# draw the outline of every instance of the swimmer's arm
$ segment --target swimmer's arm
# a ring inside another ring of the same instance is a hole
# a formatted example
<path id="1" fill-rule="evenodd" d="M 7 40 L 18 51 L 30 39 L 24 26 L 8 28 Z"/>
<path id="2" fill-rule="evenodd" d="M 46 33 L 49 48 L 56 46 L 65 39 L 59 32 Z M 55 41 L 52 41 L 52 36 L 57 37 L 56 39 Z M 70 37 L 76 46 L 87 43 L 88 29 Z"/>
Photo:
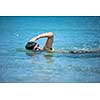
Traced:
<path id="1" fill-rule="evenodd" d="M 53 37 L 53 32 L 49 32 L 42 34 L 38 35 L 38 38 L 43 38 L 48 37 L 49 38 Z"/>
<path id="2" fill-rule="evenodd" d="M 44 33 L 32 38 L 32 39 L 29 41 L 34 42 L 39 39 L 42 38 L 48 37 L 49 38 L 53 37 L 53 32 L 46 32 L 48 33 Z"/>
<path id="3" fill-rule="evenodd" d="M 30 41 L 33 42 L 41 38 L 47 38 L 47 40 L 43 48 L 43 49 L 47 51 L 51 49 L 52 48 L 53 40 L 53 35 L 54 37 L 53 32 L 46 32 L 48 33 L 44 33 L 37 36 L 31 39 Z"/>

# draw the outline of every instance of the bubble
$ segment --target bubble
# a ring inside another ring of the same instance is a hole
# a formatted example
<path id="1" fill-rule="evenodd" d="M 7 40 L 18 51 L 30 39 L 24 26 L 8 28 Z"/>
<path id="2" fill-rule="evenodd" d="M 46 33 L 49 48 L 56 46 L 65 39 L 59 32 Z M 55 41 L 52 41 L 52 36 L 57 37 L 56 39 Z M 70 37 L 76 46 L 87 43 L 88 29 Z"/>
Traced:
<path id="1" fill-rule="evenodd" d="M 19 34 L 17 32 L 16 36 L 19 37 Z"/>
<path id="2" fill-rule="evenodd" d="M 16 37 L 19 37 L 19 33 L 14 33 Z"/>

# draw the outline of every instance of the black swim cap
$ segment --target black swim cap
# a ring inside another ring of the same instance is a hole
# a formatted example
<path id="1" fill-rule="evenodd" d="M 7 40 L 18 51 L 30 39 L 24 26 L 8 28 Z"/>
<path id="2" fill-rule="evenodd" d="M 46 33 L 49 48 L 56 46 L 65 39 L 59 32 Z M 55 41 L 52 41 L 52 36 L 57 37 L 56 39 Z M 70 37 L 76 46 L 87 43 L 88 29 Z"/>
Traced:
<path id="1" fill-rule="evenodd" d="M 35 42 L 28 42 L 25 47 L 26 49 L 31 50 L 32 50 L 37 43 Z"/>

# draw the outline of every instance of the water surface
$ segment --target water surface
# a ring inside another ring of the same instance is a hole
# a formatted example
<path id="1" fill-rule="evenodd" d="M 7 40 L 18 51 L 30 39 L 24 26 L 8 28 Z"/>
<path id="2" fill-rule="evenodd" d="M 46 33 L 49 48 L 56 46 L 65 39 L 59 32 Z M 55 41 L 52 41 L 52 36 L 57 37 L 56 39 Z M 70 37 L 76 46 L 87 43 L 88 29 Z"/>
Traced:
<path id="1" fill-rule="evenodd" d="M 62 83 L 71 82 L 87 82 L 100 82 L 100 53 L 96 53 L 76 54 L 67 54 L 57 53 L 37 52 L 37 53 L 26 51 L 24 47 L 28 40 L 37 35 L 41 33 L 42 33 L 50 31 L 54 32 L 54 40 L 53 47 L 57 50 L 62 50 L 66 51 L 75 50 L 95 50 L 100 49 L 100 17 L 79 17 L 81 16 L 75 17 L 60 17 L 62 16 L 58 17 L 54 16 L 56 17 L 0 17 L 0 82 L 33 82 L 40 83 L 44 82 L 49 83 L 54 82 L 52 83 L 64 82 Z M 47 39 L 41 39 L 37 41 L 42 47 Z"/>

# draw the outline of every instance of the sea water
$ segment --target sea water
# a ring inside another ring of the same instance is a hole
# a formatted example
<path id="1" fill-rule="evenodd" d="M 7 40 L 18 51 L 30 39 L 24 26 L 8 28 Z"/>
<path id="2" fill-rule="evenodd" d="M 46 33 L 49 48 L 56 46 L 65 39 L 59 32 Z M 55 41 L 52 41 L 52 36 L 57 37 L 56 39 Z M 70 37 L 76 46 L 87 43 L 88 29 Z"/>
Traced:
<path id="1" fill-rule="evenodd" d="M 54 32 L 54 37 L 53 48 L 60 51 L 89 50 L 96 50 L 100 49 L 100 17 L 94 16 L 95 17 L 79 16 L 76 17 L 72 16 L 34 16 L 12 17 L 11 17 L 4 16 L 0 17 L 0 82 L 30 82 L 41 83 L 45 82 L 46 83 L 68 83 L 72 82 L 76 83 L 85 82 L 85 83 L 92 82 L 100 82 L 100 53 L 86 53 L 82 54 L 60 53 L 37 52 L 33 52 L 25 50 L 25 46 L 28 41 L 33 37 L 38 35 L 39 34 L 47 32 Z M 40 44 L 41 48 L 45 43 L 46 42 L 46 38 L 36 41 Z"/>

